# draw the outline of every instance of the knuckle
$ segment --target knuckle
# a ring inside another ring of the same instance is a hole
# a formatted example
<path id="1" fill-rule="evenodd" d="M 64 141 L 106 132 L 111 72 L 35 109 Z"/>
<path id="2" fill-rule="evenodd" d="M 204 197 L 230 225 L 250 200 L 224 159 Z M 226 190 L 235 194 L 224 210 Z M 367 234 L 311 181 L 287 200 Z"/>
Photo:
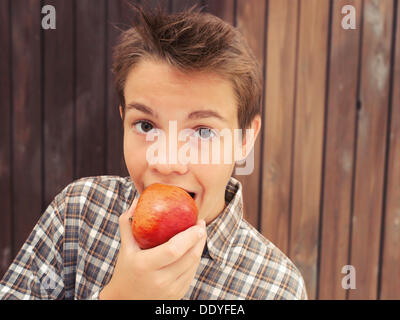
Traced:
<path id="1" fill-rule="evenodd" d="M 166 286 L 166 280 L 161 277 L 156 277 L 154 280 L 154 284 L 155 288 L 159 290 L 163 290 Z"/>
<path id="2" fill-rule="evenodd" d="M 170 257 L 174 259 L 178 258 L 180 254 L 179 250 L 177 246 L 177 245 L 172 242 L 171 242 L 167 248 L 167 252 Z"/>
<path id="3" fill-rule="evenodd" d="M 120 224 L 124 222 L 125 220 L 125 213 L 121 215 L 120 215 L 118 219 Z"/>
<path id="4" fill-rule="evenodd" d="M 199 250 L 192 250 L 191 255 L 192 259 L 197 261 L 201 256 L 201 252 L 200 254 Z"/>
<path id="5" fill-rule="evenodd" d="M 171 299 L 177 299 L 177 292 L 175 290 L 169 289 L 167 293 L 168 298 Z"/>
<path id="6" fill-rule="evenodd" d="M 174 291 L 174 295 L 176 296 L 176 299 L 180 299 L 183 298 L 188 289 L 186 286 L 187 285 L 179 285 L 181 286 L 177 286 Z"/>
<path id="7" fill-rule="evenodd" d="M 165 295 L 170 299 L 176 299 L 177 295 L 178 289 L 176 285 L 177 284 L 171 283 L 172 284 L 165 288 Z"/>

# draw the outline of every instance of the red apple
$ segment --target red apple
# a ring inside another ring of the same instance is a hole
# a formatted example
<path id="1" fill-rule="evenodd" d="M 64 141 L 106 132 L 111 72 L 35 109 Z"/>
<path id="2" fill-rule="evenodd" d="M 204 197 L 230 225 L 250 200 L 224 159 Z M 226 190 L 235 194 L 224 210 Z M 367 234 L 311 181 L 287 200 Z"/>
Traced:
<path id="1" fill-rule="evenodd" d="M 138 202 L 133 215 L 132 226 L 132 231 L 135 239 L 142 249 L 146 249 L 151 248 L 166 242 L 172 237 L 178 233 L 196 224 L 197 221 L 198 211 L 196 204 L 191 195 L 183 189 L 176 186 L 154 183 L 146 188 L 139 197 Z"/>

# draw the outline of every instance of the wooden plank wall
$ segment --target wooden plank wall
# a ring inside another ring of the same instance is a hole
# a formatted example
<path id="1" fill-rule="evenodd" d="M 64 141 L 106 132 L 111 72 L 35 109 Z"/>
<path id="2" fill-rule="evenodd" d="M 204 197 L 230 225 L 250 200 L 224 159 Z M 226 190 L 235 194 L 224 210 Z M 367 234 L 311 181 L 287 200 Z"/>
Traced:
<path id="1" fill-rule="evenodd" d="M 263 69 L 264 78 L 263 117 L 262 129 L 255 146 L 255 167 L 252 175 L 236 177 L 243 183 L 245 218 L 292 259 L 303 274 L 310 299 L 400 299 L 400 116 L 400 5 L 398 0 L 165 0 L 160 3 L 172 13 L 196 3 L 235 26 L 243 33 Z M 0 278 L 2 276 L 42 213 L 57 193 L 70 182 L 80 177 L 104 174 L 127 175 L 122 153 L 122 129 L 118 111 L 118 101 L 111 72 L 112 48 L 121 29 L 127 29 L 132 18 L 124 0 L 0 0 L 0 111 Z M 41 7 L 46 4 L 56 6 L 57 30 L 41 30 Z M 356 30 L 346 30 L 341 27 L 343 5 L 353 5 L 356 12 Z M 344 265 L 353 265 L 356 272 L 356 289 L 346 289 L 342 287 Z M 151 6 L 158 5 L 158 0 L 145 1 Z"/>

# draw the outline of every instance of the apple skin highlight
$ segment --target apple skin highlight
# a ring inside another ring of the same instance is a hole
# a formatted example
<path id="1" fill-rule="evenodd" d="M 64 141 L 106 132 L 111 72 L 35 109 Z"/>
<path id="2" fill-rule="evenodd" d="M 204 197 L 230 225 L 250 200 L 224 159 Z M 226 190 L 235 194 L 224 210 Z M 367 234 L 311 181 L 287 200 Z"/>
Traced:
<path id="1" fill-rule="evenodd" d="M 196 224 L 198 215 L 198 210 L 195 202 L 188 192 L 179 187 L 155 183 L 146 188 L 140 196 L 133 215 L 132 226 L 132 232 L 134 237 L 141 249 L 148 249 L 157 246 L 166 242 L 172 237 L 177 234 Z"/>

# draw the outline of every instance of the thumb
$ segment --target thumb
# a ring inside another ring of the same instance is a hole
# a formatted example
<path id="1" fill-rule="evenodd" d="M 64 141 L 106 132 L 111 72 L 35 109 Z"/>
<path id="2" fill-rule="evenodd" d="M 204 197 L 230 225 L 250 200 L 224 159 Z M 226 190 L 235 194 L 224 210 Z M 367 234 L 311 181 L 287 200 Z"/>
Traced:
<path id="1" fill-rule="evenodd" d="M 129 209 L 122 214 L 119 218 L 119 223 L 121 242 L 121 246 L 123 246 L 130 250 L 134 250 L 135 251 L 139 250 L 139 247 L 133 236 L 132 232 L 131 223 L 131 219 L 133 216 L 138 200 L 138 197 L 134 199 Z"/>

